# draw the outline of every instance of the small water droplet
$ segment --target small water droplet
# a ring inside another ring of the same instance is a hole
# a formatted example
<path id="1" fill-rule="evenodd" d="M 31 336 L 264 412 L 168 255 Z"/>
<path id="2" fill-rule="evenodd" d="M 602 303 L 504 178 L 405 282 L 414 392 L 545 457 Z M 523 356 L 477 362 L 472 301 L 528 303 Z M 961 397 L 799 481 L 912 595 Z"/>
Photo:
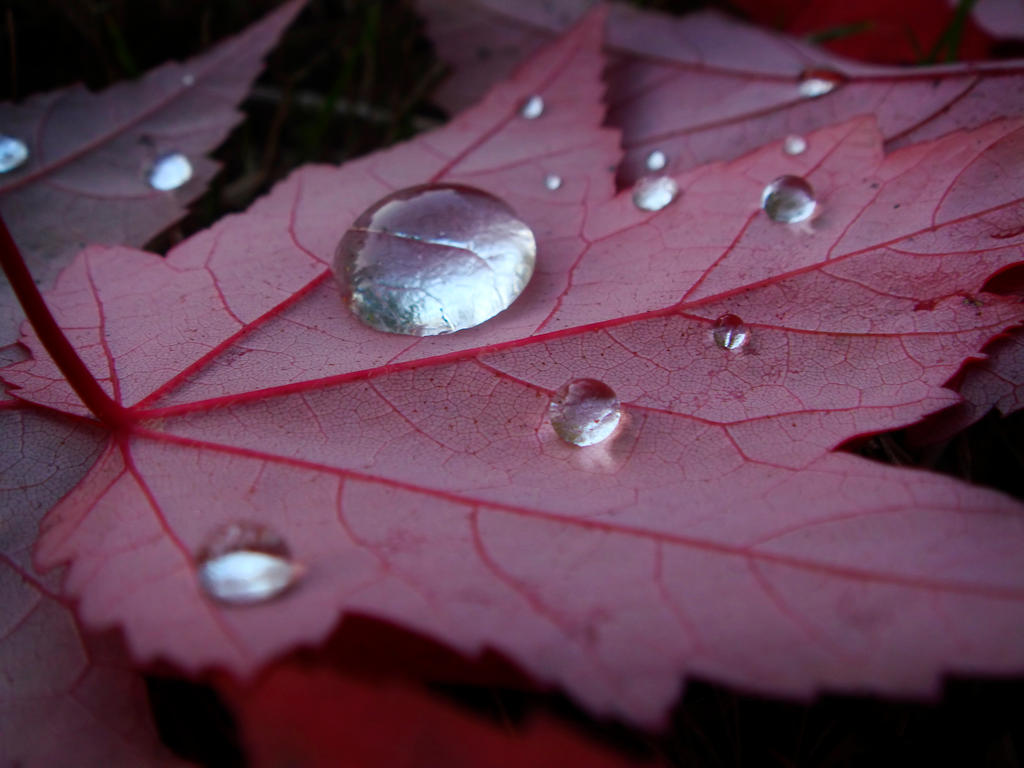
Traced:
<path id="1" fill-rule="evenodd" d="M 802 73 L 798 88 L 799 95 L 806 98 L 816 98 L 828 94 L 844 83 L 846 78 L 841 74 L 835 71 L 827 69 L 811 69 Z"/>
<path id="2" fill-rule="evenodd" d="M 0 134 L 0 173 L 7 173 L 21 166 L 27 159 L 29 155 L 29 151 L 27 145 L 19 139 L 5 134 Z"/>
<path id="3" fill-rule="evenodd" d="M 719 317 L 714 324 L 712 330 L 712 335 L 715 342 L 720 348 L 731 350 L 739 349 L 747 343 L 749 336 L 749 331 L 740 318 L 733 314 L 726 314 Z"/>
<path id="4" fill-rule="evenodd" d="M 474 327 L 503 311 L 520 295 L 533 274 L 537 245 L 532 231 L 505 202 L 481 190 L 459 185 L 430 185 L 403 190 L 386 197 L 363 213 L 340 241 L 334 263 L 336 277 L 353 313 L 365 324 L 382 331 L 419 336 L 448 333 Z"/>
<path id="5" fill-rule="evenodd" d="M 639 179 L 634 186 L 632 198 L 634 203 L 639 209 L 647 211 L 659 211 L 675 200 L 679 192 L 678 186 L 673 178 L 666 176 L 646 177 Z"/>
<path id="6" fill-rule="evenodd" d="M 798 223 L 809 219 L 816 209 L 816 202 L 812 188 L 806 180 L 799 176 L 786 175 L 776 179 L 766 186 L 761 196 L 761 206 L 772 220 L 785 223 Z"/>
<path id="7" fill-rule="evenodd" d="M 790 135 L 785 138 L 783 145 L 783 149 L 786 154 L 795 156 L 804 153 L 807 148 L 807 143 L 805 139 L 798 135 Z"/>
<path id="8" fill-rule="evenodd" d="M 566 442 L 578 446 L 589 446 L 606 440 L 615 430 L 621 418 L 620 404 L 614 392 L 607 384 L 595 379 L 584 378 L 569 381 L 558 390 L 549 406 L 549 415 L 552 426 L 560 438 Z"/>
<path id="9" fill-rule="evenodd" d="M 545 103 L 543 99 L 540 95 L 532 95 L 523 103 L 520 109 L 520 115 L 527 119 L 534 119 L 538 118 L 544 113 L 545 107 Z"/>
<path id="10" fill-rule="evenodd" d="M 183 154 L 176 152 L 161 155 L 156 159 L 149 173 L 148 182 L 152 188 L 162 191 L 172 191 L 184 185 L 192 178 L 193 170 L 191 163 Z"/>
<path id="11" fill-rule="evenodd" d="M 663 151 L 659 150 L 653 150 L 646 156 L 645 165 L 647 170 L 655 172 L 664 169 L 667 164 L 667 157 Z"/>
<path id="12" fill-rule="evenodd" d="M 182 84 L 187 87 L 193 86 L 195 82 L 195 76 L 191 73 L 187 73 L 182 76 Z"/>
<path id="13" fill-rule="evenodd" d="M 238 522 L 217 529 L 207 540 L 197 558 L 198 578 L 203 589 L 211 598 L 227 604 L 244 605 L 264 602 L 280 595 L 294 584 L 301 575 L 301 567 L 294 563 L 285 543 L 277 534 L 265 527 L 254 523 Z"/>
<path id="14" fill-rule="evenodd" d="M 548 174 L 545 178 L 545 187 L 549 190 L 554 191 L 559 189 L 562 185 L 562 178 L 555 174 Z"/>

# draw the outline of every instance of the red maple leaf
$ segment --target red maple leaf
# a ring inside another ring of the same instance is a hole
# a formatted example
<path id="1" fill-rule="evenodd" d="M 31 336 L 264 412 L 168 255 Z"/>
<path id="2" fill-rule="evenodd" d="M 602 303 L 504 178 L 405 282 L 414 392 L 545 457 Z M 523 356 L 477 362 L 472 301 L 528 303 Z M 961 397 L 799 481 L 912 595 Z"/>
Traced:
<path id="1" fill-rule="evenodd" d="M 7 135 L 25 138 L 29 154 L 26 164 L 5 174 L 0 182 L 0 208 L 36 278 L 47 287 L 85 242 L 109 242 L 140 246 L 184 214 L 185 205 L 201 193 L 219 166 L 204 155 L 215 147 L 242 116 L 235 108 L 259 71 L 261 60 L 301 6 L 294 1 L 206 53 L 186 62 L 165 64 L 135 81 L 92 94 L 78 86 L 35 96 L 18 105 L 0 104 L 0 124 Z M 179 764 L 159 743 L 151 723 L 144 688 L 118 638 L 83 634 L 60 590 L 59 572 L 42 575 L 32 565 L 31 552 L 43 514 L 82 478 L 101 452 L 106 437 L 93 423 L 58 418 L 10 397 L 5 389 L 0 397 L 0 422 L 4 436 L 0 466 L 4 482 L 0 494 L 0 577 L 4 584 L 4 621 L 0 652 L 3 679 L 0 709 L 0 762 L 21 765 L 62 765 L 91 766 Z M 161 153 L 172 150 L 188 154 L 193 168 L 193 178 L 175 191 L 156 191 L 146 183 L 147 170 Z M 23 317 L 6 280 L 0 284 L 0 360 L 19 360 L 25 355 L 14 343 Z"/>
<path id="2" fill-rule="evenodd" d="M 344 612 L 368 613 L 427 633 L 465 653 L 497 648 L 539 679 L 561 685 L 592 709 L 647 723 L 661 718 L 688 673 L 776 693 L 852 688 L 904 693 L 930 691 L 948 670 L 1020 671 L 1024 581 L 1019 564 L 1022 506 L 1005 496 L 932 474 L 884 467 L 834 449 L 855 437 L 904 425 L 957 400 L 942 384 L 984 343 L 1022 318 L 1018 302 L 979 291 L 989 275 L 1019 260 L 1019 239 L 976 249 L 981 234 L 1020 219 L 1021 121 L 1004 120 L 883 154 L 883 135 L 872 118 L 857 118 L 807 134 L 808 151 L 792 157 L 776 141 L 726 164 L 705 165 L 676 175 L 681 196 L 658 213 L 637 210 L 628 191 L 615 194 L 618 134 L 600 126 L 600 16 L 593 16 L 446 128 L 339 168 L 303 168 L 252 208 L 184 242 L 163 260 L 123 248 L 89 248 L 63 275 L 48 297 L 58 320 L 108 397 L 110 441 L 88 475 L 47 517 L 37 553 L 40 565 L 68 564 L 64 588 L 89 628 L 122 627 L 136 660 L 165 659 L 190 672 L 219 666 L 245 677 L 285 651 L 322 640 Z M 473 185 L 506 199 L 538 235 L 538 273 L 509 311 L 470 331 L 419 339 L 382 334 L 360 325 L 345 307 L 327 268 L 338 240 L 363 209 L 396 189 L 440 181 Z M 283 536 L 307 572 L 300 586 L 274 603 L 231 609 L 207 600 L 195 577 L 195 560 L 211 530 L 239 519 L 265 525 Z M 579 375 L 603 379 L 623 398 L 625 423 L 608 443 L 581 449 L 559 441 L 545 416 L 552 391 Z M 31 333 L 25 339 L 35 358 L 4 370 L 20 399 L 87 419 L 86 382 L 66 380 Z M 802 228 L 770 221 L 757 204 L 764 186 L 783 173 L 805 176 L 815 189 L 822 214 Z M 737 351 L 712 342 L 714 320 L 728 312 L 744 319 L 751 339 Z M 520 117 L 520 105 L 538 93 L 548 106 L 535 121 Z M 554 191 L 543 184 L 549 173 L 564 180 Z"/>
<path id="3" fill-rule="evenodd" d="M 962 129 L 975 128 L 996 118 L 1021 115 L 1024 104 L 1024 65 L 1019 61 L 908 68 L 871 66 L 855 63 L 798 40 L 777 35 L 709 11 L 675 18 L 618 4 L 613 7 L 606 48 L 611 60 L 608 71 L 608 122 L 621 129 L 625 155 L 619 167 L 619 184 L 628 185 L 648 173 L 647 160 L 655 150 L 663 154 L 666 171 L 679 173 L 713 161 L 731 161 L 767 142 L 797 136 L 862 114 L 874 114 L 887 151 Z M 586 4 L 573 0 L 506 4 L 477 0 L 418 0 L 440 54 L 453 69 L 438 96 L 452 110 L 473 102 L 484 89 L 582 13 Z M 1010 329 L 1007 340 L 988 350 L 992 357 L 972 364 L 954 385 L 967 402 L 916 430 L 921 439 L 938 440 L 971 425 L 995 406 L 1005 415 L 1021 407 L 1015 392 L 1024 387 L 1024 375 L 1019 362 L 1020 332 Z M 992 1 L 974 9 L 993 34 L 1019 35 L 1024 26 L 1019 6 Z M 1012 217 L 983 237 L 1012 244 L 1021 235 L 1020 221 Z M 832 80 L 833 90 L 810 99 L 800 94 L 800 84 L 809 76 Z M 808 12 L 861 12 L 859 4 L 815 3 Z"/>
<path id="4" fill-rule="evenodd" d="M 912 68 L 862 65 L 803 42 L 709 11 L 674 18 L 620 4 L 612 6 L 606 46 L 610 59 L 608 74 L 608 122 L 621 130 L 625 153 L 619 172 L 619 182 L 628 185 L 646 173 L 645 159 L 655 148 L 666 153 L 668 171 L 679 172 L 714 161 L 735 159 L 768 141 L 801 134 L 865 114 L 875 115 L 887 151 L 957 130 L 977 127 L 994 119 L 1023 114 L 1024 65 L 1019 60 Z M 579 0 L 552 3 L 541 0 L 507 4 L 476 0 L 418 0 L 440 55 L 453 67 L 439 98 L 448 109 L 460 109 L 474 102 L 485 89 L 576 18 L 588 4 Z M 799 86 L 805 75 L 835 74 L 835 88 L 812 99 L 800 94 Z"/>
<path id="5" fill-rule="evenodd" d="M 207 156 L 243 117 L 236 108 L 262 67 L 262 60 L 301 7 L 301 0 L 293 0 L 235 37 L 188 61 L 167 63 L 136 79 L 93 94 L 80 85 L 31 96 L 21 104 L 0 103 L 0 122 L 6 135 L 25 140 L 28 157 L 22 166 L 0 176 L 0 209 L 37 281 L 48 288 L 77 251 L 88 244 L 117 244 L 141 247 L 184 215 L 188 204 L 201 194 L 220 166 Z M 154 189 L 146 180 L 156 161 L 173 152 L 189 158 L 192 178 L 173 190 Z M 0 349 L 15 342 L 22 317 L 5 280 L 0 291 Z"/>
<path id="6" fill-rule="evenodd" d="M 0 415 L 5 435 L 2 502 L 3 528 L 0 580 L 3 584 L 4 623 L 0 649 L 0 691 L 0 755 L 5 765 L 68 765 L 71 753 L 77 766 L 146 765 L 178 765 L 160 744 L 149 718 L 145 691 L 117 637 L 82 634 L 60 591 L 58 574 L 38 575 L 30 561 L 40 515 L 69 490 L 94 461 L 102 446 L 102 434 L 93 426 L 55 418 L 29 408 L 6 409 Z M 22 441 L 30 450 L 19 451 Z"/>
<path id="7" fill-rule="evenodd" d="M 918 439 L 929 442 L 948 438 L 981 419 L 994 407 L 1005 416 L 1024 408 L 1024 339 L 1018 329 L 1006 334 L 987 347 L 985 360 L 965 370 L 964 380 L 955 389 L 965 400 L 953 408 L 938 414 L 913 432 Z"/>

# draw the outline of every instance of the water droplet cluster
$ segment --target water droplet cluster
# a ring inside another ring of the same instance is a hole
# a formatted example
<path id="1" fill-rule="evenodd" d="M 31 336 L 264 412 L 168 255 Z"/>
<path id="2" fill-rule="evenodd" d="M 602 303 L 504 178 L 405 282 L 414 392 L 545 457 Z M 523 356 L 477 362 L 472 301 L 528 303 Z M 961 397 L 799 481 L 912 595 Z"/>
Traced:
<path id="1" fill-rule="evenodd" d="M 798 135 L 791 135 L 784 138 L 783 151 L 788 155 L 794 156 L 802 154 L 807 150 L 807 143 L 805 139 Z"/>
<path id="2" fill-rule="evenodd" d="M 741 348 L 747 343 L 749 336 L 749 331 L 738 316 L 733 314 L 726 314 L 719 317 L 715 322 L 712 328 L 712 336 L 715 344 L 724 349 L 731 350 L 737 350 Z"/>
<path id="3" fill-rule="evenodd" d="M 667 156 L 660 150 L 652 150 L 647 156 L 645 160 L 645 165 L 648 171 L 656 172 L 664 169 L 667 164 Z"/>
<path id="4" fill-rule="evenodd" d="M 589 446 L 603 441 L 612 435 L 619 423 L 621 416 L 621 409 L 617 396 L 607 384 L 595 379 L 585 378 L 570 380 L 557 391 L 549 406 L 550 421 L 555 431 L 562 440 L 575 446 Z"/>
<path id="5" fill-rule="evenodd" d="M 148 177 L 148 183 L 154 189 L 161 191 L 171 191 L 179 188 L 188 182 L 193 177 L 193 168 L 187 157 L 179 152 L 165 153 L 158 157 L 150 170 Z"/>
<path id="6" fill-rule="evenodd" d="M 293 562 L 286 545 L 279 535 L 263 526 L 245 521 L 221 527 L 212 533 L 197 556 L 197 573 L 200 584 L 207 595 L 221 603 L 239 605 L 262 603 L 283 593 L 298 580 L 302 570 Z"/>
<path id="7" fill-rule="evenodd" d="M 507 308 L 522 293 L 534 270 L 537 248 L 533 233 L 506 203 L 483 191 L 464 186 L 443 184 L 409 188 L 385 197 L 362 214 L 340 241 L 335 258 L 334 270 L 352 312 L 365 324 L 382 331 L 419 336 L 448 333 L 476 326 Z M 303 574 L 281 537 L 264 526 L 241 521 L 215 530 L 196 557 L 197 577 L 202 588 L 213 600 L 230 605 L 258 604 L 273 599 L 291 588 Z M 551 398 L 548 413 L 550 424 L 561 441 L 585 448 L 608 440 L 618 428 L 623 412 L 614 390 L 598 379 L 580 378 L 567 381 Z M 772 220 L 789 223 L 804 221 L 813 214 L 816 204 L 810 184 L 798 176 L 782 176 L 765 187 L 760 204 Z M 670 176 L 644 177 L 635 184 L 631 198 L 638 209 L 659 212 L 679 196 L 678 185 Z M 188 182 L 194 172 L 187 157 L 177 152 L 158 157 L 147 179 L 154 189 L 173 190 Z M 712 342 L 724 350 L 738 350 L 748 343 L 750 332 L 737 315 L 724 313 L 711 327 Z M 0 173 L 21 165 L 29 153 L 23 142 L 0 135 Z M 816 74 L 801 81 L 800 94 L 810 97 L 826 94 L 840 82 Z M 546 110 L 543 98 L 534 94 L 520 106 L 520 116 L 533 121 Z M 654 149 L 644 160 L 648 171 L 659 172 L 669 163 L 664 151 Z M 785 138 L 783 152 L 795 156 L 807 150 L 806 140 L 796 135 Z M 551 172 L 543 180 L 549 191 L 559 190 L 564 180 Z M 186 73 L 182 84 L 192 86 L 195 77 Z"/>
<path id="8" fill-rule="evenodd" d="M 844 83 L 846 78 L 841 74 L 835 71 L 826 69 L 813 69 L 803 72 L 798 87 L 798 94 L 805 98 L 817 98 L 828 94 Z"/>
<path id="9" fill-rule="evenodd" d="M 506 203 L 481 190 L 459 185 L 433 185 L 406 189 L 386 197 L 361 215 L 339 243 L 333 268 L 352 312 L 366 325 L 385 332 L 421 336 L 443 334 L 474 327 L 506 309 L 522 293 L 534 271 L 537 244 L 531 230 Z"/>
<path id="10" fill-rule="evenodd" d="M 632 197 L 635 206 L 641 210 L 655 212 L 664 208 L 676 199 L 679 193 L 679 189 L 675 180 L 668 176 L 661 176 L 657 177 L 645 177 L 638 180 L 634 185 Z"/>
<path id="11" fill-rule="evenodd" d="M 799 176 L 785 175 L 776 179 L 766 186 L 761 196 L 761 207 L 772 220 L 784 223 L 797 223 L 805 221 L 813 215 L 817 205 L 812 188 L 806 180 Z"/>
<path id="12" fill-rule="evenodd" d="M 7 173 L 16 169 L 26 162 L 29 156 L 29 151 L 27 146 L 21 139 L 0 133 L 0 173 Z"/>
<path id="13" fill-rule="evenodd" d="M 539 95 L 532 95 L 524 102 L 520 108 L 520 115 L 526 119 L 536 119 L 542 116 L 545 110 L 545 103 L 543 98 Z"/>

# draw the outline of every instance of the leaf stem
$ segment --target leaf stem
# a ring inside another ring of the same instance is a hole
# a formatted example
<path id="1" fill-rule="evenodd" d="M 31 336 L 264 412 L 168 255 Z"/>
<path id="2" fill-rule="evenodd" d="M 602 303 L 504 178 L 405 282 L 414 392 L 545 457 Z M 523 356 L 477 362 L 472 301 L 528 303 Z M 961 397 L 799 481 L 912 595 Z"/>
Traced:
<path id="1" fill-rule="evenodd" d="M 129 426 L 133 421 L 127 410 L 113 400 L 103 389 L 81 359 L 53 317 L 31 275 L 2 217 L 0 217 L 0 264 L 37 335 L 48 353 L 66 378 L 68 383 L 86 406 L 101 422 L 113 429 Z"/>

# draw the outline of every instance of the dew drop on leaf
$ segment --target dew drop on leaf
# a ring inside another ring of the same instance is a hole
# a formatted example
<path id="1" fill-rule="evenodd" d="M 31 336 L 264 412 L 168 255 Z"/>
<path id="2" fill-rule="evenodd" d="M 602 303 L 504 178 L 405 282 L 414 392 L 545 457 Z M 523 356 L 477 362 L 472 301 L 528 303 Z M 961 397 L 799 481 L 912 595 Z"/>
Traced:
<path id="1" fill-rule="evenodd" d="M 520 109 L 520 115 L 527 119 L 535 119 L 540 117 L 545 111 L 545 103 L 543 99 L 540 95 L 532 95 L 523 103 Z"/>
<path id="2" fill-rule="evenodd" d="M 830 93 L 845 82 L 845 77 L 839 73 L 828 69 L 811 69 L 802 73 L 798 88 L 799 95 L 805 98 L 816 98 Z"/>
<path id="3" fill-rule="evenodd" d="M 193 169 L 189 159 L 177 151 L 159 156 L 154 163 L 149 173 L 148 180 L 150 186 L 156 190 L 165 191 L 172 191 L 184 185 L 192 178 Z"/>
<path id="4" fill-rule="evenodd" d="M 749 331 L 738 316 L 733 314 L 726 314 L 719 317 L 715 322 L 712 329 L 712 336 L 716 344 L 723 349 L 736 350 L 744 346 L 749 338 Z"/>
<path id="5" fill-rule="evenodd" d="M 532 231 L 505 202 L 479 189 L 458 185 L 430 185 L 401 190 L 379 201 L 362 214 L 340 241 L 334 262 L 335 274 L 351 310 L 365 324 L 381 331 L 418 336 L 443 334 L 474 327 L 504 310 L 519 296 L 532 276 L 536 258 L 536 242 Z"/>
<path id="6" fill-rule="evenodd" d="M 560 438 L 566 442 L 578 446 L 589 446 L 606 440 L 615 430 L 621 418 L 620 404 L 614 392 L 607 384 L 595 379 L 584 378 L 569 381 L 557 391 L 549 406 L 549 415 L 552 426 Z"/>
<path id="7" fill-rule="evenodd" d="M 17 138 L 4 134 L 0 134 L 0 173 L 6 173 L 16 169 L 26 161 L 29 155 L 28 147 L 24 142 Z"/>
<path id="8" fill-rule="evenodd" d="M 634 184 L 632 199 L 637 208 L 647 211 L 659 211 L 675 200 L 679 192 L 678 186 L 673 178 L 666 176 L 658 177 L 643 177 Z"/>
<path id="9" fill-rule="evenodd" d="M 302 569 L 292 559 L 285 543 L 277 534 L 264 526 L 246 522 L 236 522 L 218 529 L 211 534 L 197 557 L 198 578 L 203 589 L 211 598 L 226 604 L 243 605 L 265 602 L 283 593 L 299 579 Z"/>
<path id="10" fill-rule="evenodd" d="M 546 188 L 551 191 L 558 190 L 562 185 L 562 178 L 555 174 L 548 174 L 545 179 L 544 183 Z"/>
<path id="11" fill-rule="evenodd" d="M 790 135 L 785 138 L 783 145 L 783 149 L 786 154 L 793 156 L 803 154 L 807 148 L 807 142 L 802 136 L 796 135 Z"/>
<path id="12" fill-rule="evenodd" d="M 809 183 L 801 177 L 786 175 L 776 179 L 766 186 L 761 196 L 761 206 L 772 220 L 785 223 L 798 223 L 807 220 L 814 213 L 816 206 L 813 190 Z"/>
<path id="13" fill-rule="evenodd" d="M 647 156 L 645 160 L 645 165 L 648 170 L 654 172 L 664 169 L 667 164 L 667 157 L 663 151 L 659 150 L 652 150 Z"/>

